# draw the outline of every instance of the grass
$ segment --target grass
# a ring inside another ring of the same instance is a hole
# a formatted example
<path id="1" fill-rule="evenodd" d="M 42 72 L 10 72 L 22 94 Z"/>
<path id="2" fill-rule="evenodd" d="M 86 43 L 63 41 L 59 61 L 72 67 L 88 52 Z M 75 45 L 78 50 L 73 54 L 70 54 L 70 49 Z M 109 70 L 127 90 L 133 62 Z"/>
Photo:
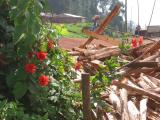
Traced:
<path id="1" fill-rule="evenodd" d="M 81 31 L 83 27 L 88 27 L 89 29 L 92 25 L 92 23 L 77 23 L 73 24 L 63 24 L 63 26 L 66 30 L 67 28 L 67 33 L 64 35 L 62 36 L 69 38 L 85 38 L 89 37 L 81 32 Z"/>
<path id="2" fill-rule="evenodd" d="M 91 27 L 91 23 L 79 23 L 75 24 L 65 24 L 65 26 L 67 29 L 69 33 L 69 34 L 64 37 L 75 38 L 85 38 L 89 37 L 81 32 L 81 31 L 83 27 L 87 27 L 90 28 Z"/>

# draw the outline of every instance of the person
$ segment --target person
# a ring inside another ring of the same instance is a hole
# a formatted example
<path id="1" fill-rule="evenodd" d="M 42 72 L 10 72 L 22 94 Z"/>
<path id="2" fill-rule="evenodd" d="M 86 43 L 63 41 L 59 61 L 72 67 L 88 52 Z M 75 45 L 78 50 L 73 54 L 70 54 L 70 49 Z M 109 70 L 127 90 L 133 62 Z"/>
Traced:
<path id="1" fill-rule="evenodd" d="M 91 30 L 94 31 L 95 31 L 95 30 L 99 25 L 100 20 L 100 16 L 98 15 L 96 15 L 92 18 L 93 26 Z"/>
<path id="2" fill-rule="evenodd" d="M 135 31 L 135 35 L 140 35 L 141 26 L 139 25 L 138 24 Z"/>

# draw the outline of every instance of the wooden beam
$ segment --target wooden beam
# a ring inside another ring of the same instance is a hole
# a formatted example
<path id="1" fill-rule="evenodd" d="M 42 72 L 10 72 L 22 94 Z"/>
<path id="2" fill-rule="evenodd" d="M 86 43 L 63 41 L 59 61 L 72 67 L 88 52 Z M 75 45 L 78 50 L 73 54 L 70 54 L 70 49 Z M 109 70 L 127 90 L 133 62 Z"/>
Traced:
<path id="1" fill-rule="evenodd" d="M 106 52 L 104 52 L 96 54 L 86 57 L 81 56 L 80 59 L 81 60 L 89 60 L 90 61 L 97 60 L 105 58 L 108 58 L 112 56 L 116 56 L 120 54 L 120 50 L 112 49 L 114 50 L 109 50 Z"/>
<path id="2" fill-rule="evenodd" d="M 127 89 L 128 90 L 134 91 L 138 94 L 142 95 L 147 96 L 152 99 L 153 99 L 158 102 L 160 102 L 160 95 L 149 91 L 147 90 L 145 90 L 137 86 L 137 87 L 125 84 L 118 81 L 114 81 L 116 80 L 112 81 L 112 84 L 118 87 Z"/>
<path id="3" fill-rule="evenodd" d="M 108 38 L 106 36 L 100 35 L 98 33 L 91 31 L 90 31 L 87 29 L 83 28 L 82 30 L 82 34 L 83 33 L 92 37 L 98 39 L 106 41 L 108 41 Z"/>
<path id="4" fill-rule="evenodd" d="M 91 113 L 90 98 L 90 83 L 89 78 L 90 80 L 90 75 L 87 73 L 83 73 L 82 76 L 82 92 L 83 106 L 83 114 L 84 120 L 91 120 Z"/>
<path id="5" fill-rule="evenodd" d="M 115 17 L 119 11 L 120 10 L 120 6 L 121 5 L 117 4 L 110 14 L 104 19 L 100 25 L 95 31 L 95 32 L 99 34 L 103 33 L 103 32 L 105 29 L 106 25 L 107 25 L 112 21 L 113 17 Z M 79 47 L 83 48 L 88 44 L 94 39 L 93 37 L 89 37 L 89 39 L 82 45 Z"/>
<path id="6" fill-rule="evenodd" d="M 160 66 L 159 62 L 134 62 L 134 63 L 126 65 L 126 67 L 136 68 L 143 67 L 154 68 L 156 68 L 160 67 Z"/>
<path id="7" fill-rule="evenodd" d="M 129 63 L 121 67 L 120 69 L 134 63 L 139 60 L 140 60 L 147 54 L 156 50 L 160 48 L 160 41 L 158 41 L 154 43 L 153 42 L 152 46 L 151 46 L 140 56 Z"/>

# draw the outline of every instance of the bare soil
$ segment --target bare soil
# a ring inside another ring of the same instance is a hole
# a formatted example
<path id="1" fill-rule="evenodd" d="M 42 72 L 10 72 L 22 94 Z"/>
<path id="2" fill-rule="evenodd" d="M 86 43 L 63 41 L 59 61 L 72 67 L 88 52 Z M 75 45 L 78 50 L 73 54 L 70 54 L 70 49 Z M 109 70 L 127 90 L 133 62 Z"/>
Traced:
<path id="1" fill-rule="evenodd" d="M 76 38 L 62 38 L 61 40 L 60 38 L 59 45 L 62 49 L 69 50 L 70 50 L 75 47 L 79 47 L 81 45 L 86 41 L 87 41 L 87 37 L 86 39 Z M 98 40 L 94 39 L 91 43 L 92 44 L 97 45 L 97 46 L 101 44 L 101 45 L 110 46 L 118 46 L 119 44 L 119 40 L 117 40 L 113 39 L 108 41 Z"/>

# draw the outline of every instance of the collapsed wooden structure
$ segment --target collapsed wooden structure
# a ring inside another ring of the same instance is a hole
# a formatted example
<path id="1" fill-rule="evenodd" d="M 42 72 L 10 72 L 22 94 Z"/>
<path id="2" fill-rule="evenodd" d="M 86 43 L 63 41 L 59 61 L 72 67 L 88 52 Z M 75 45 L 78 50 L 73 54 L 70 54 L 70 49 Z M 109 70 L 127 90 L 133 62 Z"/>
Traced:
<path id="1" fill-rule="evenodd" d="M 105 25 L 107 25 L 116 14 L 120 8 L 118 4 L 106 19 L 102 23 L 98 29 L 94 32 L 89 31 L 84 29 L 83 32 L 91 36 L 90 37 L 87 42 L 78 48 L 73 48 L 73 51 L 69 52 L 72 56 L 79 56 L 79 60 L 83 61 L 83 66 L 85 71 L 91 74 L 95 74 L 95 72 L 104 59 L 110 58 L 112 56 L 118 56 L 120 60 L 127 62 L 126 64 L 117 69 L 115 74 L 120 74 L 122 79 L 118 80 L 113 80 L 111 85 L 108 87 L 106 87 L 106 91 L 101 95 L 101 99 L 105 101 L 108 106 L 112 109 L 111 112 L 105 112 L 100 106 L 95 110 L 90 110 L 90 96 L 89 85 L 90 87 L 89 78 L 89 74 L 83 74 L 81 82 L 82 82 L 83 103 L 84 113 L 84 119 L 87 120 L 160 120 L 160 61 L 160 41 L 150 43 L 130 50 L 128 55 L 122 53 L 120 49 L 116 46 L 106 46 L 102 45 L 98 46 L 88 45 L 94 38 L 101 39 L 106 39 L 101 33 L 103 32 Z"/>

